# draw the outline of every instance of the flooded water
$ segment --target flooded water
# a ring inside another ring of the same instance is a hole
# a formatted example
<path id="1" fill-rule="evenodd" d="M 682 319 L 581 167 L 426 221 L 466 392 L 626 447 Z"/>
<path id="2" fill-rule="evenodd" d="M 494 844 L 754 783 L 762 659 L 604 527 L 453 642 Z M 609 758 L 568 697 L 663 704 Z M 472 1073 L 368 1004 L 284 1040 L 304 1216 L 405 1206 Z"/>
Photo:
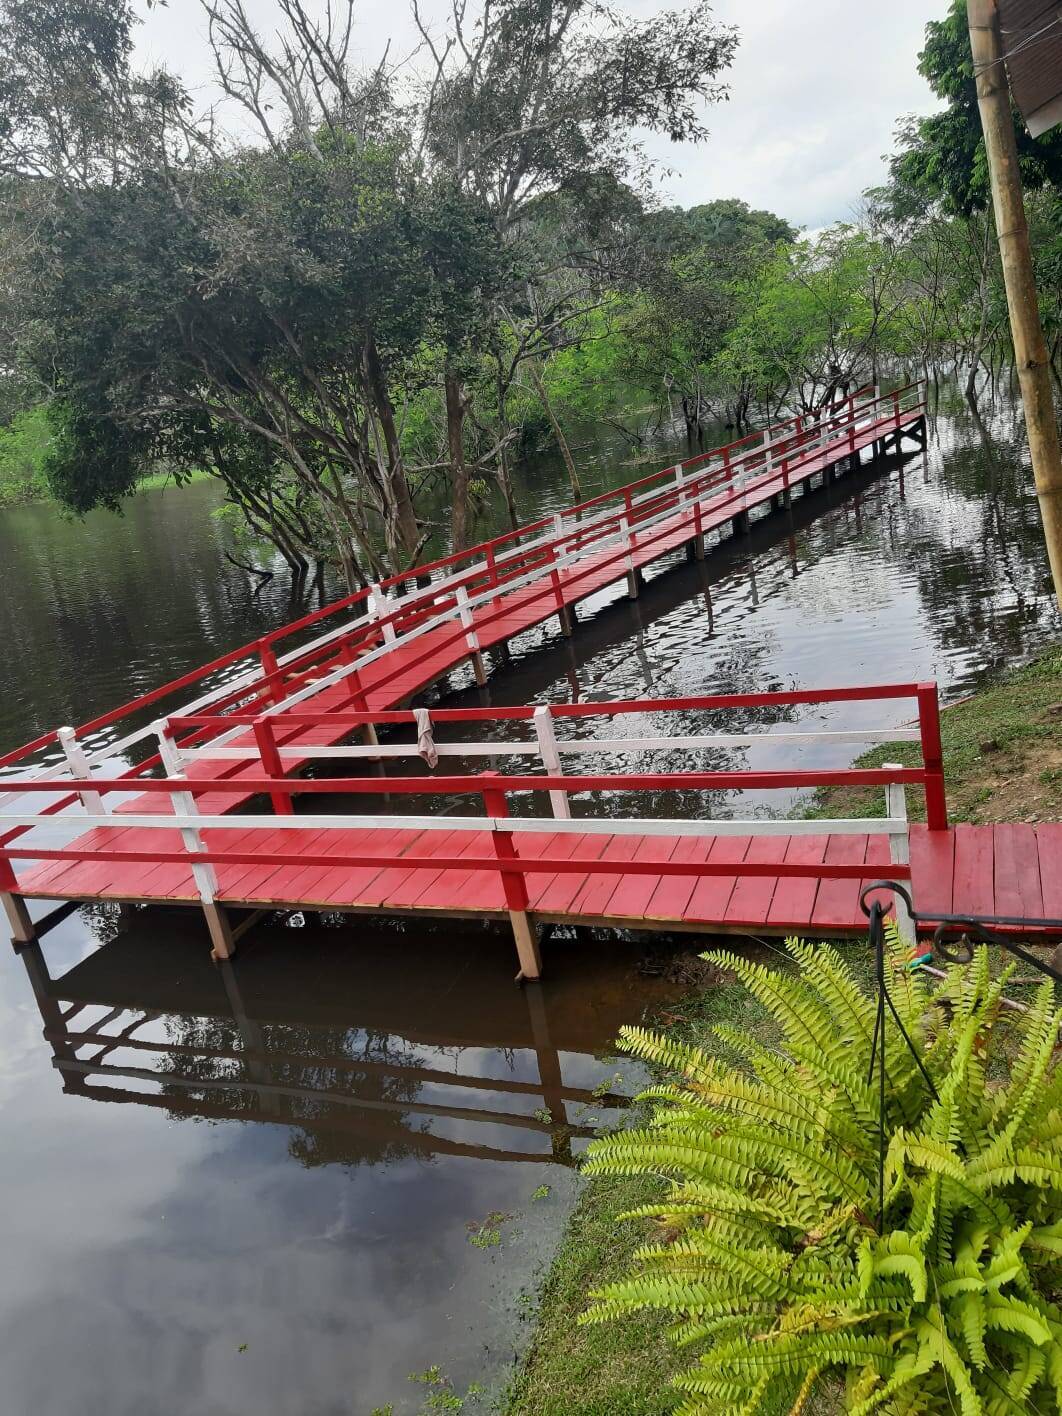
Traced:
<path id="1" fill-rule="evenodd" d="M 608 1050 L 618 1026 L 669 1005 L 682 991 L 661 970 L 667 947 L 561 934 L 547 944 L 548 977 L 540 989 L 515 989 L 511 943 L 490 928 L 379 922 L 266 924 L 232 966 L 211 966 L 203 938 L 181 914 L 140 913 L 126 930 L 107 912 L 79 912 L 19 957 L 0 949 L 0 1205 L 7 1219 L 0 1289 L 3 1416 L 368 1416 L 376 1409 L 415 1413 L 434 1390 L 459 1396 L 482 1382 L 488 1410 L 528 1329 L 529 1296 L 554 1246 L 578 1187 L 572 1163 L 595 1130 L 613 1123 L 638 1077 Z M 928 456 L 866 469 L 713 547 L 704 564 L 661 563 L 635 603 L 609 591 L 584 607 L 571 642 L 544 626 L 521 637 L 481 691 L 454 675 L 446 703 L 564 702 L 937 678 L 946 699 L 967 694 L 987 672 L 1027 657 L 1057 634 L 1031 482 L 1012 405 L 972 412 L 950 397 L 931 424 Z M 64 523 L 47 506 L 0 516 L 0 626 L 7 646 L 0 697 L 0 752 L 64 721 L 81 721 L 312 606 L 291 604 L 281 575 L 260 592 L 226 560 L 214 486 L 142 494 L 124 517 Z M 803 713 L 800 726 L 892 727 L 912 710 L 903 703 Z M 544 459 L 526 468 L 520 501 L 528 514 L 570 501 L 561 468 Z M 641 475 L 612 449 L 583 449 L 587 493 Z M 783 760 L 769 742 L 737 760 L 767 767 Z M 436 1388 L 409 1379 L 436 1366 L 453 1385 Z M 715 715 L 715 730 L 768 717 Z M 800 760 L 839 766 L 843 748 Z M 681 730 L 702 731 L 709 720 L 690 715 Z"/>

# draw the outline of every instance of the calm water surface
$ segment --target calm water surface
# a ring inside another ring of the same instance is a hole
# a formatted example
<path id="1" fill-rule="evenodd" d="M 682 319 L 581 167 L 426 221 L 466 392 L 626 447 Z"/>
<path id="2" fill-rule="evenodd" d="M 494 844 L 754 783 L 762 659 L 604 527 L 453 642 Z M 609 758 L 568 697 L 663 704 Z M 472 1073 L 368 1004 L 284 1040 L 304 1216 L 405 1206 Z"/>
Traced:
<path id="1" fill-rule="evenodd" d="M 548 978 L 539 991 L 514 989 L 511 944 L 490 929 L 372 923 L 265 925 L 231 968 L 210 966 L 203 939 L 183 915 L 140 914 L 125 932 L 108 913 L 82 911 L 19 957 L 0 949 L 0 1204 L 7 1221 L 0 1281 L 0 1362 L 5 1416 L 367 1416 L 378 1406 L 416 1412 L 430 1389 L 407 1379 L 437 1363 L 461 1395 L 474 1380 L 497 1392 L 527 1329 L 528 1299 L 576 1193 L 572 1162 L 638 1080 L 608 1049 L 618 1026 L 681 995 L 660 971 L 668 951 L 627 942 L 558 937 L 547 945 Z M 953 399 L 931 425 L 929 456 L 858 473 L 711 550 L 705 564 L 656 567 L 637 603 L 607 592 L 585 608 L 571 643 L 542 628 L 524 635 L 482 692 L 454 674 L 447 702 L 555 702 L 935 678 L 948 699 L 968 693 L 987 672 L 1029 656 L 1057 634 L 1033 494 L 1012 406 L 971 412 Z M 260 593 L 226 559 L 215 488 L 205 484 L 139 496 L 123 517 L 64 522 L 45 506 L 0 516 L 1 752 L 63 721 L 82 721 L 304 610 L 280 575 Z M 570 501 L 561 470 L 545 458 L 525 470 L 521 499 L 527 514 Z M 902 704 L 804 713 L 800 726 L 893 726 L 910 711 Z M 614 447 L 583 449 L 588 493 L 640 475 Z M 784 759 L 767 745 L 709 760 L 769 766 Z M 711 726 L 782 725 L 782 717 L 718 715 Z M 678 809 L 732 811 L 734 799 L 680 803 Z M 773 811 L 792 804 L 755 799 L 742 808 Z M 703 730 L 710 720 L 684 714 L 681 730 Z M 803 758 L 840 764 L 848 748 Z"/>

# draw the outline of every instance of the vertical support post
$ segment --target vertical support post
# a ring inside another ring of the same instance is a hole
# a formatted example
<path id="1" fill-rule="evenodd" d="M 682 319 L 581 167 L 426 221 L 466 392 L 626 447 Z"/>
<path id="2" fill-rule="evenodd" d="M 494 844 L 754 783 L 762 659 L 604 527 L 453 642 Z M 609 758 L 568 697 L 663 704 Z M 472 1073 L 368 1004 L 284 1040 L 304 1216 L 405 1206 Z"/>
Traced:
<path id="1" fill-rule="evenodd" d="M 253 726 L 253 731 L 263 768 L 264 775 L 275 778 L 279 778 L 285 775 L 281 757 L 278 748 L 272 719 L 263 715 L 256 720 Z M 290 796 L 277 792 L 271 792 L 270 797 L 275 814 L 293 815 L 293 802 Z"/>
<path id="2" fill-rule="evenodd" d="M 537 931 L 527 915 L 528 900 L 526 880 L 522 872 L 506 871 L 504 863 L 518 858 L 512 832 L 495 827 L 491 832 L 492 845 L 498 859 L 505 897 L 516 945 L 521 975 L 524 980 L 539 980 L 543 971 Z M 503 818 L 509 815 L 508 804 L 504 791 L 499 787 L 485 787 L 483 795 L 486 814 L 493 818 Z M 485 776 L 498 778 L 498 774 L 488 772 Z"/>
<path id="3" fill-rule="evenodd" d="M 344 663 L 352 666 L 348 677 L 349 689 L 347 703 L 357 712 L 366 714 L 370 711 L 356 664 L 356 656 L 348 641 L 343 641 L 340 647 L 340 656 Z M 363 725 L 361 730 L 364 743 L 369 746 L 379 746 L 375 725 L 371 722 Z"/>
<path id="4" fill-rule="evenodd" d="M 193 876 L 210 933 L 214 958 L 230 958 L 234 950 L 233 938 L 224 910 L 216 903 L 217 881 L 213 865 L 208 862 L 197 862 L 192 865 Z M 152 727 L 159 740 L 159 754 L 168 778 L 179 782 L 184 776 L 184 762 L 182 754 L 173 739 L 167 722 L 159 720 Z M 174 789 L 171 793 L 174 813 L 178 816 L 193 817 L 199 815 L 194 796 L 190 792 Z M 190 852 L 202 853 L 205 849 L 200 830 L 192 824 L 179 828 L 184 848 Z"/>
<path id="5" fill-rule="evenodd" d="M 18 882 L 9 860 L 4 858 L 0 860 L 0 901 L 11 932 L 12 943 L 16 945 L 31 943 L 36 939 L 36 932 L 25 901 L 18 892 Z"/>
<path id="6" fill-rule="evenodd" d="M 638 598 L 639 592 L 638 573 L 632 557 L 632 517 L 633 513 L 632 500 L 630 491 L 625 489 L 623 494 L 624 508 L 620 523 L 623 534 L 626 551 L 625 562 L 627 574 L 628 598 L 633 599 Z"/>
<path id="7" fill-rule="evenodd" d="M 923 764 L 926 775 L 925 790 L 927 827 L 932 830 L 947 829 L 948 821 L 937 685 L 932 682 L 918 684 L 917 695 Z"/>
<path id="8" fill-rule="evenodd" d="M 996 227 L 1034 479 L 1056 597 L 1062 607 L 1062 457 L 1052 391 L 1049 360 L 1042 327 L 1022 187 L 997 0 L 968 0 L 967 10 L 977 95 L 989 170 Z"/>
<path id="9" fill-rule="evenodd" d="M 541 759 L 547 775 L 557 777 L 564 775 L 555 734 L 552 716 L 548 706 L 543 705 L 535 709 L 533 719 Z M 561 790 L 550 790 L 549 796 L 554 817 L 560 819 L 570 819 L 571 814 L 567 793 Z"/>
<path id="10" fill-rule="evenodd" d="M 498 574 L 496 560 L 496 555 L 492 544 L 488 543 L 485 550 L 485 563 L 487 568 L 488 580 L 491 587 L 496 588 L 498 584 Z M 493 599 L 488 602 L 492 610 L 497 602 Z"/>
<path id="11" fill-rule="evenodd" d="M 568 607 L 565 603 L 558 570 L 556 566 L 556 552 L 555 547 L 549 546 L 549 556 L 552 563 L 549 575 L 550 582 L 553 590 L 559 623 L 562 634 L 569 639 L 573 634 L 574 607 Z"/>
<path id="12" fill-rule="evenodd" d="M 87 757 L 82 746 L 77 739 L 75 729 L 69 726 L 65 726 L 58 729 L 57 735 L 71 770 L 73 776 L 81 780 L 91 780 L 91 773 Z M 104 815 L 108 813 L 103 799 L 97 791 L 84 790 L 78 793 L 80 799 L 87 812 L 94 815 Z"/>
<path id="13" fill-rule="evenodd" d="M 460 621 L 465 631 L 465 640 L 468 647 L 477 685 L 481 687 L 486 685 L 487 677 L 480 649 L 479 640 L 474 628 L 474 617 L 468 602 L 468 593 L 465 585 L 459 585 L 456 590 L 456 598 Z"/>
<path id="14" fill-rule="evenodd" d="M 909 864 L 910 854 L 905 784 L 901 783 L 889 783 L 886 788 L 886 813 L 888 817 L 902 821 L 904 828 L 889 834 L 890 856 L 893 863 Z M 902 897 L 894 896 L 894 912 L 900 938 L 905 945 L 912 946 L 917 942 L 917 934 L 913 919 Z M 902 764 L 884 763 L 883 770 L 902 770 Z"/>
<path id="15" fill-rule="evenodd" d="M 379 623 L 384 642 L 389 644 L 394 642 L 396 638 L 396 632 L 393 624 L 389 622 L 387 618 L 391 613 L 392 607 L 389 597 L 384 593 L 379 583 L 372 583 L 370 587 L 370 593 L 367 605 L 367 615 L 374 623 Z"/>
<path id="16" fill-rule="evenodd" d="M 283 696 L 283 688 L 278 678 L 279 668 L 276 655 L 270 643 L 265 639 L 260 639 L 257 644 L 257 649 L 265 681 L 263 695 L 269 703 L 277 703 Z"/>

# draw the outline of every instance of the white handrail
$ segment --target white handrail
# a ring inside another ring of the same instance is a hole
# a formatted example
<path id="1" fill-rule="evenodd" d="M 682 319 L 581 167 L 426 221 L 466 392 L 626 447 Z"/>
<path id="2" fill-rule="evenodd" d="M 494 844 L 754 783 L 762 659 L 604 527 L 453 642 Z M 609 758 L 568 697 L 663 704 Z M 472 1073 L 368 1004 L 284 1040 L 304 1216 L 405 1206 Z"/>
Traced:
<path id="1" fill-rule="evenodd" d="M 613 818 L 496 817 L 371 815 L 289 816 L 257 815 L 146 815 L 130 813 L 118 818 L 111 816 L 88 816 L 78 819 L 79 826 L 117 830 L 129 828 L 146 829 L 246 832 L 252 830 L 313 831 L 404 830 L 606 835 L 717 836 L 781 836 L 843 834 L 897 835 L 907 830 L 905 818 L 792 819 L 778 818 L 723 819 Z M 57 817 L 16 813 L 2 818 L 6 825 L 57 827 Z M 33 858 L 32 845 L 26 845 L 25 856 Z M 868 864 L 867 873 L 872 876 L 878 867 Z M 300 857 L 292 857 L 292 865 L 298 865 Z M 573 779 L 573 792 L 580 790 Z"/>
<path id="2" fill-rule="evenodd" d="M 815 427 L 815 435 L 795 447 L 778 450 L 776 445 L 803 434 L 782 433 L 731 461 L 713 449 L 703 466 L 686 475 L 695 482 L 722 470 L 740 467 L 741 463 L 770 449 L 770 453 L 757 467 L 744 469 L 726 483 L 726 497 L 733 502 L 751 478 L 771 475 L 782 461 L 796 462 L 796 471 L 807 456 L 875 421 L 866 417 L 876 402 L 868 397 L 850 409 L 841 427 L 830 427 L 835 418 L 824 417 Z M 267 713 L 284 710 L 332 685 L 401 644 L 460 615 L 457 605 L 412 630 L 399 634 L 368 655 L 328 675 L 266 709 Z M 409 606 L 428 598 L 435 600 L 454 592 L 462 582 L 491 570 L 486 559 L 405 595 L 391 615 L 404 613 Z M 244 688 L 249 692 L 266 676 L 260 667 L 233 678 L 166 715 L 173 717 L 189 716 Z M 691 491 L 684 478 L 679 484 L 679 506 L 669 507 L 634 527 L 636 537 L 671 517 L 704 502 L 721 490 L 718 484 Z M 356 621 L 343 624 L 277 658 L 281 667 L 351 633 Z M 564 554 L 524 576 L 511 579 L 501 589 L 506 594 L 583 558 L 583 547 L 577 551 Z M 153 729 L 147 725 L 86 756 L 86 764 L 93 767 L 151 736 Z M 575 523 L 569 535 L 582 538 L 596 526 L 624 515 L 622 508 L 611 508 Z M 520 545 L 508 557 L 515 560 L 558 539 L 557 521 L 563 528 L 564 512 L 555 514 L 553 535 L 540 536 Z M 675 493 L 675 488 L 654 487 L 631 498 L 632 508 Z M 496 600 L 500 589 L 495 584 L 467 600 L 468 608 Z M 626 538 L 623 531 L 595 542 L 596 553 Z M 60 777 L 65 764 L 56 764 L 41 775 Z M 217 746 L 239 734 L 235 732 L 217 739 Z M 10 800 L 12 793 L 0 794 L 0 805 Z M 719 467 L 712 469 L 712 459 L 723 458 Z M 504 570 L 506 560 L 496 560 L 495 566 Z M 745 510 L 746 497 L 739 498 Z M 393 627 L 384 622 L 382 630 Z"/>

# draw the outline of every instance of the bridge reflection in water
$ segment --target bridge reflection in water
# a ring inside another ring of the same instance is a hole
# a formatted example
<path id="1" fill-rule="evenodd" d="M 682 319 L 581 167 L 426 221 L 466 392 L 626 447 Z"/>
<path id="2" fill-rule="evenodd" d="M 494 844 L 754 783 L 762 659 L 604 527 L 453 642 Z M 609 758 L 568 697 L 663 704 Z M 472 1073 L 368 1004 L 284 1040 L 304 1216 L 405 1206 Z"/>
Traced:
<path id="1" fill-rule="evenodd" d="M 261 926 L 240 961 L 211 963 L 181 913 L 155 910 L 115 934 L 108 915 L 97 919 L 111 938 L 59 978 L 52 979 L 39 943 L 19 950 L 64 1093 L 95 1100 L 160 1108 L 176 1117 L 267 1122 L 296 1128 L 289 1149 L 305 1165 L 385 1162 L 406 1155 L 455 1155 L 490 1160 L 572 1163 L 590 1136 L 618 1121 L 635 1070 L 621 1063 L 629 1083 L 620 1082 L 615 1059 L 601 1055 L 623 1023 L 637 1020 L 646 1006 L 678 995 L 679 989 L 632 968 L 641 950 L 609 940 L 610 967 L 602 972 L 596 950 L 581 941 L 548 987 L 517 988 L 487 930 L 388 926 L 371 930 L 316 922 L 297 929 L 279 918 Z M 629 952 L 628 967 L 617 967 L 616 949 Z"/>

